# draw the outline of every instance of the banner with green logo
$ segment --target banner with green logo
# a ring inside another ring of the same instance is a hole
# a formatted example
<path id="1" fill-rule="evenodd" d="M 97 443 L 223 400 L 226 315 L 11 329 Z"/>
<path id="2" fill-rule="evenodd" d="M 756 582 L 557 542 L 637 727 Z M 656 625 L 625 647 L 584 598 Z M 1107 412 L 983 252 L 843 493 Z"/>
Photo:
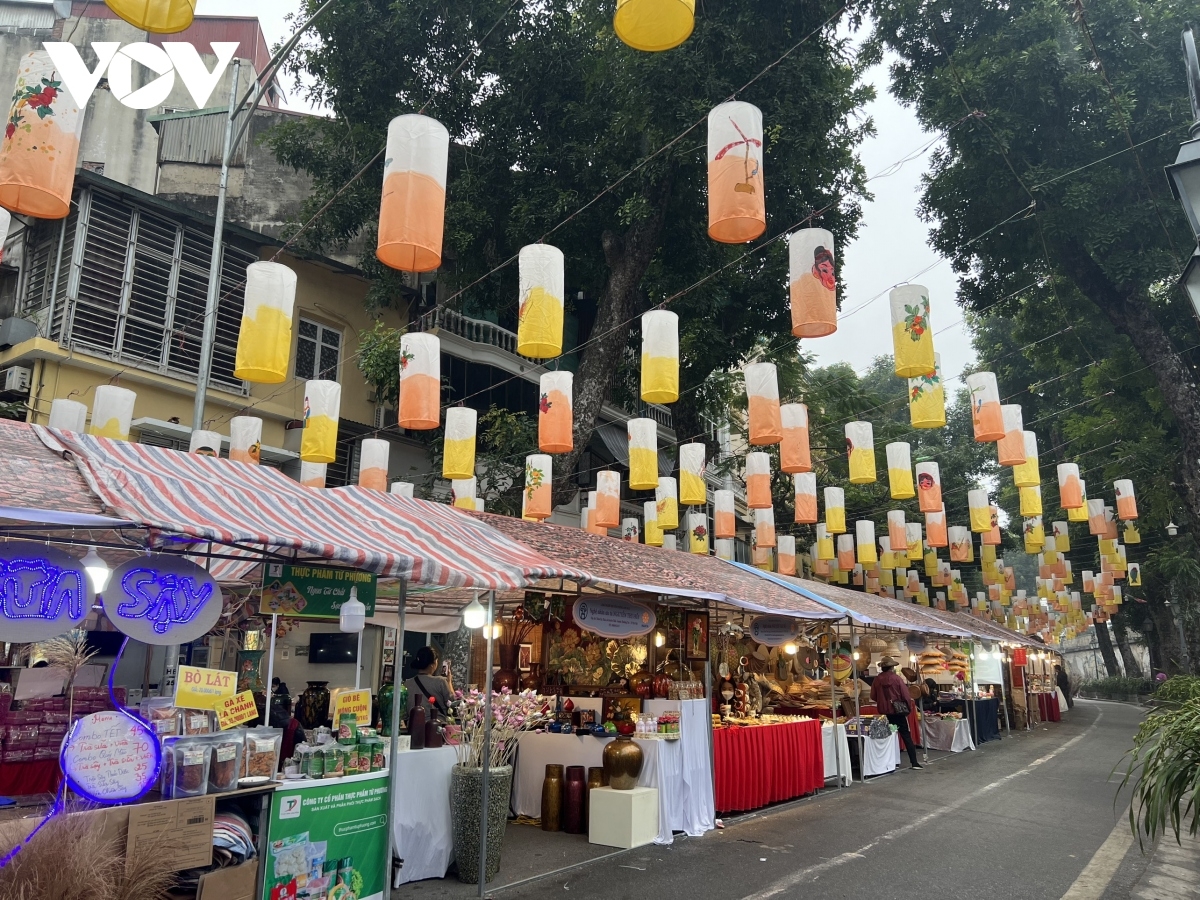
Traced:
<path id="1" fill-rule="evenodd" d="M 318 566 L 267 563 L 264 567 L 264 578 L 259 610 L 261 616 L 279 615 L 302 618 L 339 619 L 341 605 L 349 599 L 351 588 L 357 588 L 357 599 L 365 605 L 367 617 L 374 614 L 377 578 L 375 574 L 352 569 Z"/>

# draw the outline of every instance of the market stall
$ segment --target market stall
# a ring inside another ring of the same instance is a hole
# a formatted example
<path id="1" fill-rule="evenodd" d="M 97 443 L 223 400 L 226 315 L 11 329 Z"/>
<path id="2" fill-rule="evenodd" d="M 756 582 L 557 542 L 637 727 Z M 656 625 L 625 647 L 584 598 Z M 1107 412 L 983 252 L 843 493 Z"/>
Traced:
<path id="1" fill-rule="evenodd" d="M 816 792 L 825 785 L 825 768 L 821 724 L 814 719 L 795 722 L 726 727 L 714 731 L 714 777 L 716 810 L 720 813 L 747 811 Z"/>
<path id="2" fill-rule="evenodd" d="M 970 724 L 958 714 L 949 714 L 925 713 L 922 718 L 922 742 L 926 749 L 956 752 L 975 749 L 975 744 L 972 738 Z"/>

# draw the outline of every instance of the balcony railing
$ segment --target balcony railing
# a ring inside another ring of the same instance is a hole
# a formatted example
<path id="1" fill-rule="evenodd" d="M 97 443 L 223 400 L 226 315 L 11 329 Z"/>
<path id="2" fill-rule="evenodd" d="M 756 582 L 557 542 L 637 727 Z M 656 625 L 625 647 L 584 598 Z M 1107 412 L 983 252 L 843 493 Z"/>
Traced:
<path id="1" fill-rule="evenodd" d="M 516 334 L 489 321 L 471 318 L 449 309 L 438 307 L 422 315 L 417 325 L 420 331 L 442 330 L 472 342 L 493 346 L 512 354 L 516 354 L 517 340 Z"/>

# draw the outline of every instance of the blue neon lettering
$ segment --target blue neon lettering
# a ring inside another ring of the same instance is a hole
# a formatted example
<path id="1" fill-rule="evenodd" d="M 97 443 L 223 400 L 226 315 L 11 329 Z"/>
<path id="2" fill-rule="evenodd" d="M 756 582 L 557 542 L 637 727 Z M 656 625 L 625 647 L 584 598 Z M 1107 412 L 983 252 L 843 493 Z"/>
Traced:
<path id="1" fill-rule="evenodd" d="M 126 573 L 122 580 L 122 590 L 131 601 L 117 605 L 117 614 L 125 618 L 143 618 L 152 623 L 155 633 L 164 634 L 172 627 L 192 622 L 212 597 L 213 587 L 211 583 L 198 584 L 193 578 L 146 568 L 136 568 Z M 158 590 L 156 595 L 151 594 L 152 589 Z"/>
<path id="2" fill-rule="evenodd" d="M 11 620 L 31 619 L 58 620 L 64 613 L 74 621 L 83 617 L 85 592 L 81 574 L 74 570 L 64 569 L 39 558 L 19 558 L 0 561 L 0 615 Z M 29 575 L 35 576 L 31 581 Z"/>

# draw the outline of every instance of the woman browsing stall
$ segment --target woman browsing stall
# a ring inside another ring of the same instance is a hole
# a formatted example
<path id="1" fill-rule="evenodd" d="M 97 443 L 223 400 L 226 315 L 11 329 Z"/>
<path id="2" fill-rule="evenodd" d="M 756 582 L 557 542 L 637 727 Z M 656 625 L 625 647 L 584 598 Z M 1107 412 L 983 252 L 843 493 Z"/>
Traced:
<path id="1" fill-rule="evenodd" d="M 417 673 L 405 682 L 408 692 L 408 713 L 418 705 L 424 708 L 427 719 L 434 718 L 440 722 L 445 722 L 454 691 L 448 663 L 444 668 L 445 677 L 434 674 L 437 669 L 439 660 L 437 652 L 434 648 L 427 646 L 418 650 L 414 662 Z"/>
<path id="2" fill-rule="evenodd" d="M 881 674 L 874 679 L 871 688 L 871 699 L 876 705 L 880 713 L 886 715 L 889 723 L 897 727 L 899 735 L 903 740 L 913 769 L 923 769 L 917 760 L 914 740 L 909 730 L 908 717 L 912 702 L 907 683 L 895 672 L 896 660 L 885 656 L 880 661 Z"/>

